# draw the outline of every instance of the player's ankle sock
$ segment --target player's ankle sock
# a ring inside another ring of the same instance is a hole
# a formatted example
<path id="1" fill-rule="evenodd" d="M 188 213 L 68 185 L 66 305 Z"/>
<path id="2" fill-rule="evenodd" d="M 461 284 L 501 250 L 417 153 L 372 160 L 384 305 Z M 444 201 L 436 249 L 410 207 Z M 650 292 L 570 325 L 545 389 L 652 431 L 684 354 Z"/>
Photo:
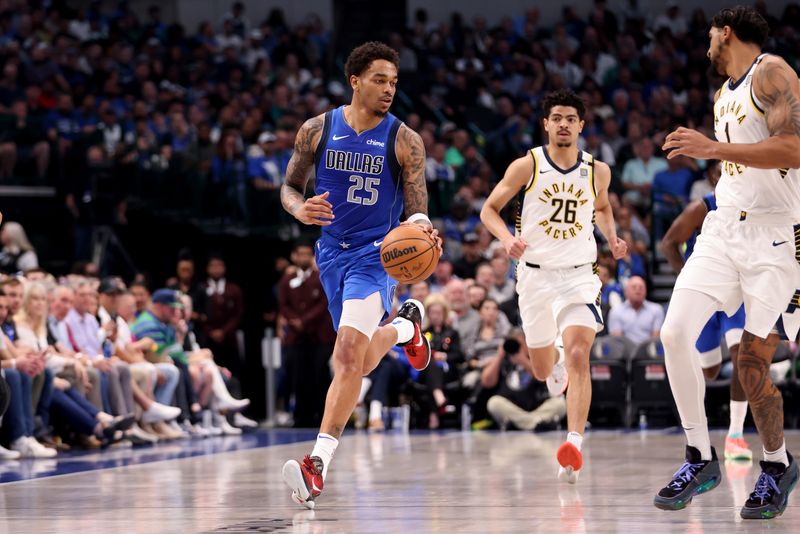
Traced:
<path id="1" fill-rule="evenodd" d="M 566 442 L 573 444 L 580 452 L 582 445 L 583 439 L 582 435 L 576 432 L 568 432 Z"/>
<path id="2" fill-rule="evenodd" d="M 728 436 L 732 438 L 738 438 L 742 437 L 744 420 L 746 416 L 748 404 L 747 401 L 738 401 L 730 400 L 730 425 L 728 433 Z"/>
<path id="3" fill-rule="evenodd" d="M 382 410 L 383 406 L 380 401 L 374 400 L 370 402 L 369 417 L 369 421 L 382 420 Z"/>
<path id="4" fill-rule="evenodd" d="M 769 452 L 763 449 L 764 461 L 771 462 L 778 462 L 783 464 L 788 467 L 789 463 L 787 452 L 786 453 L 785 440 L 779 449 L 773 452 Z"/>
<path id="5" fill-rule="evenodd" d="M 324 481 L 328 468 L 339 442 L 336 438 L 328 434 L 323 433 L 319 433 L 314 447 L 312 451 L 311 456 L 319 457 L 323 463 L 323 469 L 322 476 Z"/>
<path id="6" fill-rule="evenodd" d="M 704 461 L 710 461 L 712 457 L 710 440 L 707 425 L 704 425 L 689 429 L 684 428 L 688 445 L 695 448 L 700 452 L 701 458 Z"/>
<path id="7" fill-rule="evenodd" d="M 412 340 L 414 333 L 414 324 L 409 320 L 402 317 L 397 317 L 389 324 L 396 329 L 398 338 L 397 339 L 397 343 L 406 343 Z"/>

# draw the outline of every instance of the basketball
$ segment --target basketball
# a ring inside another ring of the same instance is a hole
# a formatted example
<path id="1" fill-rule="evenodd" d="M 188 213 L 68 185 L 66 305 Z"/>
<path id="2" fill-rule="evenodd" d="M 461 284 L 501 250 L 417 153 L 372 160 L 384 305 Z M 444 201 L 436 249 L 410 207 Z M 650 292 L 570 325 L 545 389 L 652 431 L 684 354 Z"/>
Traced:
<path id="1" fill-rule="evenodd" d="M 385 236 L 380 251 L 382 266 L 392 278 L 404 284 L 411 284 L 428 278 L 433 272 L 439 260 L 439 251 L 431 237 L 423 230 L 415 226 L 399 226 Z"/>

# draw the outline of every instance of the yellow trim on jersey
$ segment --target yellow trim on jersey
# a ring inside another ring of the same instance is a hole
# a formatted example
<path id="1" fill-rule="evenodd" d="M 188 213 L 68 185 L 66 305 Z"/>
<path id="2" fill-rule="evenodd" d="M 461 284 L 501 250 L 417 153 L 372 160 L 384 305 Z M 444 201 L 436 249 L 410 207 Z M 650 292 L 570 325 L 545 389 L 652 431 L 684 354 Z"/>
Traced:
<path id="1" fill-rule="evenodd" d="M 750 101 L 753 107 L 757 112 L 763 116 L 765 116 L 765 111 L 761 109 L 755 101 L 752 86 L 752 84 L 751 84 L 749 92 L 750 97 Z"/>
<path id="2" fill-rule="evenodd" d="M 530 181 L 528 185 L 524 191 L 526 193 L 533 188 L 537 177 L 538 171 L 538 160 L 535 153 L 535 149 L 529 149 L 533 159 L 533 170 L 532 175 Z"/>
<path id="3" fill-rule="evenodd" d="M 590 168 L 589 171 L 590 179 L 590 183 L 594 198 L 597 198 L 597 191 L 595 181 L 595 164 L 593 156 L 589 154 L 590 159 L 588 163 Z"/>

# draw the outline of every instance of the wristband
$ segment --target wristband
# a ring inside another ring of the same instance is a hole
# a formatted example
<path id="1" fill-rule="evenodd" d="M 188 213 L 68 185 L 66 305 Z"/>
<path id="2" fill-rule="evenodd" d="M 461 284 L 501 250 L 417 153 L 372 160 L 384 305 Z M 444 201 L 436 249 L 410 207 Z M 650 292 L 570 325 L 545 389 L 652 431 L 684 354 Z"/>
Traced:
<path id="1" fill-rule="evenodd" d="M 430 220 L 426 214 L 422 213 L 416 213 L 408 217 L 407 221 L 413 223 L 415 223 L 419 221 L 423 221 L 431 225 L 433 225 L 432 224 Z"/>

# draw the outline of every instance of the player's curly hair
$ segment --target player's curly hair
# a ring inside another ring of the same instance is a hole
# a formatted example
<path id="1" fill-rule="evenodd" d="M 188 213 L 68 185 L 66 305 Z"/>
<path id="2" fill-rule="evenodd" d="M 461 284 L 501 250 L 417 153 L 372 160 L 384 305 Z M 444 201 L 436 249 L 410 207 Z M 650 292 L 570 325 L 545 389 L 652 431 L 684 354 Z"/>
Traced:
<path id="1" fill-rule="evenodd" d="M 769 26 L 765 19 L 753 7 L 749 6 L 740 5 L 730 8 L 725 8 L 720 11 L 713 17 L 711 23 L 712 27 L 721 29 L 728 26 L 732 29 L 738 39 L 743 42 L 757 44 L 760 48 L 765 43 L 769 33 Z"/>
<path id="2" fill-rule="evenodd" d="M 541 105 L 543 117 L 549 117 L 551 111 L 554 106 L 563 106 L 572 107 L 576 109 L 580 120 L 583 120 L 586 112 L 586 108 L 584 100 L 576 93 L 569 89 L 560 89 L 546 95 L 542 100 Z"/>
<path id="3" fill-rule="evenodd" d="M 384 43 L 377 41 L 369 41 L 355 48 L 348 57 L 345 64 L 345 77 L 349 81 L 351 76 L 360 76 L 364 71 L 368 69 L 371 63 L 376 60 L 385 60 L 393 63 L 399 70 L 399 55 L 395 50 Z"/>

